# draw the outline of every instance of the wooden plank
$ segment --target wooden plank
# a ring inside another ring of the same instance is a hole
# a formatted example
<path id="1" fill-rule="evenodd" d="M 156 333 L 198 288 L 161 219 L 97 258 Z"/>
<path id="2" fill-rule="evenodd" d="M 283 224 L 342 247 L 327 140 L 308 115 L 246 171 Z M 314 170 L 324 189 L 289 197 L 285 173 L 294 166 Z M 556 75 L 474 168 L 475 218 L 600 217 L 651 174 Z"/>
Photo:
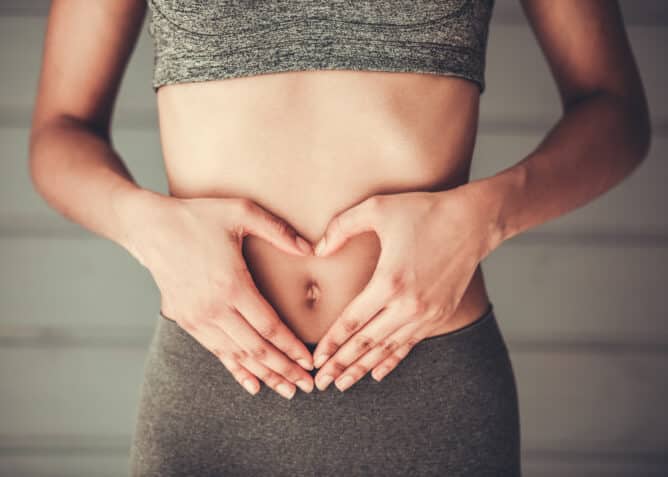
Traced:
<path id="1" fill-rule="evenodd" d="M 522 122 L 535 122 L 539 128 L 546 129 L 544 125 L 556 123 L 562 112 L 555 83 L 549 71 L 546 59 L 543 55 L 533 33 L 526 25 L 508 26 L 493 25 L 490 29 L 486 59 L 486 78 L 487 88 L 481 98 L 481 120 L 496 124 Z M 666 62 L 656 60 L 662 55 L 656 45 L 668 45 L 668 28 L 664 27 L 627 27 L 628 35 L 644 84 L 654 124 L 662 123 L 668 112 L 668 102 L 663 91 L 668 74 Z"/>
<path id="2" fill-rule="evenodd" d="M 668 181 L 668 138 L 654 138 L 648 157 L 643 163 L 621 182 L 586 205 L 528 231 L 530 233 L 544 233 L 566 235 L 604 234 L 616 237 L 629 233 L 653 235 L 668 233 L 668 216 L 665 204 L 668 204 L 668 190 L 665 186 Z M 517 163 L 533 151 L 544 136 L 540 134 L 511 135 L 507 134 L 479 134 L 471 167 L 471 179 L 477 179 L 492 176 L 498 172 Z"/>
<path id="3" fill-rule="evenodd" d="M 663 346 L 668 340 L 668 325 L 663 278 L 668 266 L 668 248 L 618 247 L 605 245 L 527 244 L 513 244 L 511 239 L 489 255 L 483 265 L 483 271 L 490 296 L 496 307 L 497 315 L 510 339 L 524 346 L 547 345 L 551 343 L 571 344 L 576 348 L 588 345 L 618 353 L 626 345 L 649 347 L 655 350 L 667 349 Z"/>
<path id="4" fill-rule="evenodd" d="M 3 455 L 0 459 L 0 475 L 18 477 L 110 477 L 127 476 L 129 472 L 129 460 L 125 454 L 107 456 L 94 454 L 90 455 L 83 452 L 74 452 L 70 455 Z"/>
<path id="5" fill-rule="evenodd" d="M 35 230 L 39 235 L 69 228 L 71 233 L 82 235 L 82 231 L 78 225 L 71 222 L 64 222 L 60 215 L 54 211 L 36 191 L 29 174 L 28 161 L 28 142 L 29 130 L 25 128 L 0 128 L 0 142 L 3 146 L 0 156 L 0 175 L 3 179 L 3 186 L 0 190 L 0 234 Z M 156 130 L 121 130 L 114 133 L 114 146 L 123 160 L 128 166 L 136 181 L 143 187 L 165 193 L 167 192 L 167 180 L 163 164 L 158 133 Z M 88 235 L 88 231 L 83 231 L 83 235 Z"/>
<path id="6" fill-rule="evenodd" d="M 668 423 L 668 416 L 665 412 L 665 394 L 668 390 L 668 361 L 667 357 L 637 352 L 630 354 L 604 355 L 593 352 L 510 352 L 518 383 L 523 440 L 526 449 L 557 451 L 561 453 L 605 452 L 633 456 L 638 454 L 643 461 L 651 461 L 668 452 L 668 435 L 664 432 Z"/>
<path id="7" fill-rule="evenodd" d="M 633 460 L 623 456 L 612 460 L 608 455 L 593 455 L 590 460 L 583 460 L 567 455 L 559 455 L 557 460 L 532 459 L 524 456 L 522 472 L 524 477 L 561 477 L 565 476 L 582 477 L 635 477 L 639 476 L 648 477 L 665 477 L 668 466 L 667 462 L 660 462 L 637 460 Z"/>
<path id="8" fill-rule="evenodd" d="M 11 335 L 36 325 L 94 328 L 98 326 L 123 328 L 145 326 L 153 321 L 154 313 L 159 305 L 159 292 L 148 270 L 140 265 L 129 253 L 111 241 L 103 240 L 57 239 L 31 239 L 16 238 L 0 240 L 0 261 L 4 264 L 0 271 L 0 300 L 3 304 L 1 329 L 5 330 L 0 335 Z"/>

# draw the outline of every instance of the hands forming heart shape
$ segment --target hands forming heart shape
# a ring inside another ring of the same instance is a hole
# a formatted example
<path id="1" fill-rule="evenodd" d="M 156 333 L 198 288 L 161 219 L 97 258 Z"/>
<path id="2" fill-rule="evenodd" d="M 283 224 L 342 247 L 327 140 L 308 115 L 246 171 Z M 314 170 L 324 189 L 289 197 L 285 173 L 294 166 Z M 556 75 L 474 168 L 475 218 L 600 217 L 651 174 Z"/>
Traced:
<path id="1" fill-rule="evenodd" d="M 253 395 L 259 391 L 259 379 L 287 399 L 293 398 L 297 384 L 305 393 L 313 390 L 314 381 L 307 369 L 320 368 L 314 380 L 319 390 L 324 390 L 332 381 L 343 392 L 370 371 L 373 378 L 380 381 L 399 364 L 416 344 L 449 320 L 459 304 L 477 266 L 500 242 L 494 207 L 488 207 L 472 182 L 445 191 L 431 192 L 418 191 L 373 196 L 333 216 L 315 250 L 287 223 L 246 198 L 179 198 L 149 195 L 151 223 L 146 226 L 146 214 L 137 214 L 135 224 L 128 224 L 128 249 L 151 273 L 161 292 L 161 314 L 172 319 L 210 351 L 215 354 L 240 384 Z M 256 288 L 241 252 L 243 238 L 249 234 L 257 235 L 285 252 L 302 255 L 328 256 L 340 248 L 351 236 L 373 230 L 380 239 L 381 251 L 374 273 L 365 287 L 343 310 L 317 344 L 313 355 L 282 321 Z M 227 232 L 226 246 L 220 246 L 220 228 Z M 212 269 L 211 263 L 223 264 Z M 183 243 L 188 247 L 173 247 Z"/>

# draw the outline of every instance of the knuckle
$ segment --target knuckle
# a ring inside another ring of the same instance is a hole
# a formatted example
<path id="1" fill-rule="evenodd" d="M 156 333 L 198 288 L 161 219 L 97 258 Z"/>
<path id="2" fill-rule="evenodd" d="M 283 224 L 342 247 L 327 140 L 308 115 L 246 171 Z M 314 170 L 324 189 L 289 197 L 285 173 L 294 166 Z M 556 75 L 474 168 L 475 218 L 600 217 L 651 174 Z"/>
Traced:
<path id="1" fill-rule="evenodd" d="M 240 349 L 239 350 L 233 351 L 232 354 L 232 358 L 236 361 L 238 362 L 246 360 L 248 357 L 248 353 L 246 350 Z"/>
<path id="2" fill-rule="evenodd" d="M 340 346 L 338 342 L 332 338 L 328 341 L 322 344 L 322 352 L 328 355 L 332 356 L 339 346 Z"/>
<path id="3" fill-rule="evenodd" d="M 222 300 L 218 299 L 219 300 L 211 300 L 205 303 L 202 307 L 195 320 L 198 324 L 202 324 L 207 323 L 213 320 L 224 316 L 227 309 L 226 303 Z"/>
<path id="4" fill-rule="evenodd" d="M 389 293 L 393 296 L 398 294 L 405 288 L 406 284 L 406 276 L 404 270 L 397 270 L 390 272 L 390 273 L 387 279 L 387 286 Z"/>
<path id="5" fill-rule="evenodd" d="M 268 386 L 269 386 L 275 390 L 277 386 L 285 381 L 284 379 L 280 377 L 277 373 L 270 372 L 266 382 Z"/>
<path id="6" fill-rule="evenodd" d="M 352 333 L 357 330 L 360 324 L 359 320 L 355 318 L 345 318 L 342 322 L 343 329 L 348 333 Z"/>
<path id="7" fill-rule="evenodd" d="M 353 375 L 354 377 L 359 379 L 361 377 L 365 375 L 369 370 L 367 367 L 359 363 L 356 363 L 349 367 L 348 373 Z"/>
<path id="8" fill-rule="evenodd" d="M 301 378 L 302 374 L 294 366 L 289 364 L 284 364 L 279 371 L 284 377 L 293 382 Z"/>
<path id="9" fill-rule="evenodd" d="M 419 293 L 412 293 L 404 298 L 404 305 L 408 314 L 412 316 L 422 315 L 431 310 L 431 308 L 423 296 Z"/>
<path id="10" fill-rule="evenodd" d="M 240 363 L 234 360 L 230 361 L 232 362 L 225 361 L 224 363 L 227 369 L 235 376 L 239 376 L 243 374 L 243 368 Z"/>
<path id="11" fill-rule="evenodd" d="M 274 322 L 269 322 L 264 324 L 259 327 L 258 332 L 262 337 L 269 341 L 273 340 L 276 336 L 278 332 L 278 324 Z"/>
<path id="12" fill-rule="evenodd" d="M 401 357 L 397 355 L 397 351 L 396 351 L 388 357 L 385 361 L 385 365 L 389 368 L 391 369 L 395 367 L 401 359 Z"/>
<path id="13" fill-rule="evenodd" d="M 330 365 L 332 370 L 337 373 L 339 374 L 346 370 L 347 366 L 337 360 L 333 360 Z"/>
<path id="14" fill-rule="evenodd" d="M 237 295 L 240 288 L 238 281 L 229 276 L 222 276 L 214 279 L 214 285 L 217 289 L 220 295 L 224 296 L 228 300 Z M 219 302 L 209 305 L 212 306 L 221 306 L 224 304 Z"/>
<path id="15" fill-rule="evenodd" d="M 406 344 L 406 352 L 416 345 L 419 341 L 419 338 L 414 336 L 410 338 L 409 338 Z"/>
<path id="16" fill-rule="evenodd" d="M 385 353 L 393 353 L 399 347 L 399 343 L 394 339 L 386 339 L 388 340 L 383 340 L 379 345 Z"/>
<path id="17" fill-rule="evenodd" d="M 227 303 L 231 303 L 236 301 L 239 297 L 241 293 L 242 289 L 241 280 L 237 280 L 229 283 L 226 288 L 224 294 Z"/>
<path id="18" fill-rule="evenodd" d="M 425 312 L 428 317 L 429 320 L 435 320 L 443 316 L 445 312 L 446 308 L 445 305 L 436 305 L 428 308 L 429 309 Z"/>
<path id="19" fill-rule="evenodd" d="M 250 352 L 251 356 L 255 359 L 259 361 L 262 361 L 266 359 L 268 352 L 267 347 L 263 345 L 259 345 L 254 347 L 253 347 Z"/>
<path id="20" fill-rule="evenodd" d="M 373 339 L 367 336 L 363 335 L 358 335 L 355 339 L 355 344 L 356 348 L 360 351 L 364 351 L 373 348 L 375 344 Z"/>
<path id="21" fill-rule="evenodd" d="M 273 384 L 275 384 L 277 380 L 277 376 L 274 373 L 267 369 L 264 369 L 258 373 L 257 377 L 269 386 L 273 388 Z"/>

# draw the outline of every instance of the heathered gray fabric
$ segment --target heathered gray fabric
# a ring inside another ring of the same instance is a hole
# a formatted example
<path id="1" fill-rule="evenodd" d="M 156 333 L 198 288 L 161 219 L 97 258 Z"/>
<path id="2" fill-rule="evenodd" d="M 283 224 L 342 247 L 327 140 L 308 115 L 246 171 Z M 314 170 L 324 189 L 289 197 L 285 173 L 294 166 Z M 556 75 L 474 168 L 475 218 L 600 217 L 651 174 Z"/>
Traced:
<path id="1" fill-rule="evenodd" d="M 367 375 L 342 394 L 333 384 L 325 391 L 297 392 L 292 400 L 286 400 L 264 385 L 255 397 L 246 392 L 212 353 L 208 351 L 174 322 L 157 314 L 157 323 L 145 364 L 145 373 L 130 456 L 130 477 L 161 476 L 383 476 L 520 477 L 520 424 L 515 376 L 505 342 L 491 306 L 486 313 L 465 328 L 419 341 L 405 359 L 380 384 Z M 312 352 L 316 344 L 308 343 Z"/>
<path id="2" fill-rule="evenodd" d="M 152 84 L 154 91 L 164 84 L 213 80 L 285 71 L 335 69 L 428 73 L 457 76 L 476 82 L 482 95 L 485 89 L 484 71 L 489 23 L 495 0 L 166 0 L 146 0 L 150 6 L 149 32 L 154 42 L 154 68 Z"/>

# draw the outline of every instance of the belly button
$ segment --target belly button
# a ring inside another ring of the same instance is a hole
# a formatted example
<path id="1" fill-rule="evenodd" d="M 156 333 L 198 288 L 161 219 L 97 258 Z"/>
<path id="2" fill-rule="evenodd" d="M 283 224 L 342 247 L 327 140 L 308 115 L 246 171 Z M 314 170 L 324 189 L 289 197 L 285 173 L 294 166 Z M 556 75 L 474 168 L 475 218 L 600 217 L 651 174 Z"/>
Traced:
<path id="1" fill-rule="evenodd" d="M 306 285 L 306 302 L 307 306 L 311 308 L 315 306 L 318 301 L 320 297 L 320 290 L 316 281 L 312 280 L 309 280 Z"/>

